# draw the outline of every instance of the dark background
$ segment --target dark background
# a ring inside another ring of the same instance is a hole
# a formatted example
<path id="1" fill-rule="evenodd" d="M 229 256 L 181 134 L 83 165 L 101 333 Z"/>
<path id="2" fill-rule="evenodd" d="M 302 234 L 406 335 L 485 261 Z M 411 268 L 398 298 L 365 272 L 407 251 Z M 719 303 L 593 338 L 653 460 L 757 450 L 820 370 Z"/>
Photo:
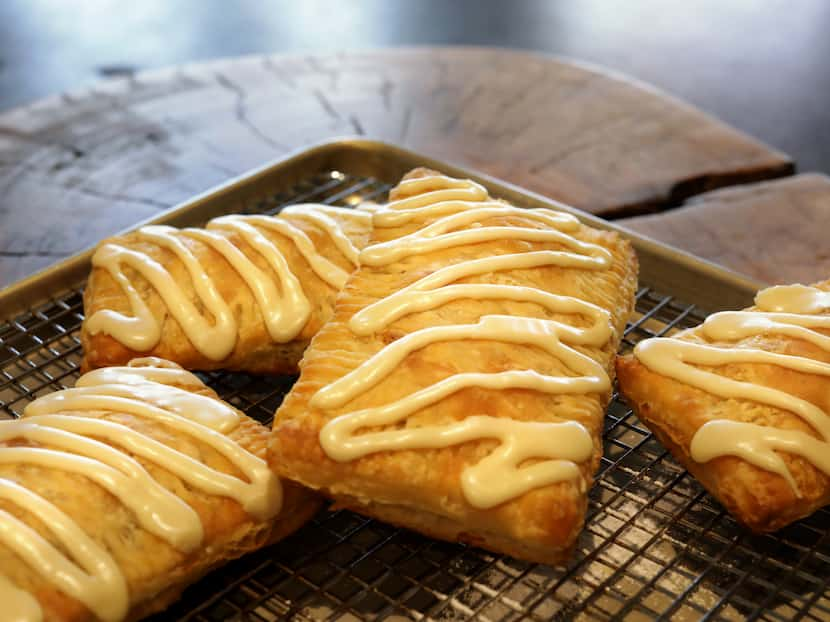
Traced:
<path id="1" fill-rule="evenodd" d="M 642 80 L 692 103 L 795 157 L 800 170 L 830 170 L 830 0 L 708 0 L 680 2 L 653 0 L 614 1 L 610 0 L 385 0 L 297 1 L 141 0 L 125 1 L 0 0 L 0 110 L 25 104 L 38 98 L 85 85 L 99 78 L 144 69 L 227 56 L 283 52 L 323 53 L 337 50 L 401 45 L 464 44 L 521 48 L 588 61 Z"/>

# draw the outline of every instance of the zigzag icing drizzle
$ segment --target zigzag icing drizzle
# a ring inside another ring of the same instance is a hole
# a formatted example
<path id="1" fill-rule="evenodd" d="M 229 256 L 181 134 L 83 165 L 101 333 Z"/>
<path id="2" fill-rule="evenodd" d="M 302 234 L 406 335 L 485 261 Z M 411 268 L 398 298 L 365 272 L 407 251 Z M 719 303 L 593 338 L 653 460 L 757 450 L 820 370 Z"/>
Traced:
<path id="1" fill-rule="evenodd" d="M 357 264 L 358 250 L 343 230 L 342 223 L 348 220 L 369 223 L 371 215 L 363 210 L 305 204 L 287 207 L 277 216 L 224 216 L 210 221 L 205 229 L 177 229 L 165 226 L 146 226 L 136 233 L 137 239 L 164 248 L 174 254 L 186 269 L 199 302 L 195 304 L 165 267 L 145 252 L 116 242 L 103 244 L 91 259 L 94 266 L 106 269 L 125 292 L 130 303 L 131 315 L 101 309 L 88 319 L 87 328 L 91 334 L 106 333 L 134 351 L 147 352 L 160 343 L 162 326 L 122 268 L 128 266 L 139 273 L 157 292 L 188 338 L 202 355 L 216 361 L 226 358 L 235 348 L 239 328 L 231 308 L 222 297 L 217 286 L 185 242 L 186 239 L 198 240 L 220 254 L 237 272 L 253 293 L 271 338 L 278 343 L 289 342 L 297 336 L 309 319 L 311 306 L 299 280 L 277 245 L 262 231 L 272 231 L 290 239 L 317 275 L 333 287 L 341 289 L 349 274 L 318 252 L 308 235 L 286 217 L 312 222 L 325 232 L 344 256 L 353 264 Z M 260 268 L 231 241 L 230 233 L 241 237 L 267 264 L 276 277 Z"/>
<path id="2" fill-rule="evenodd" d="M 736 456 L 786 479 L 798 496 L 798 487 L 784 461 L 777 452 L 782 451 L 801 456 L 830 476 L 830 416 L 812 403 L 782 391 L 743 381 L 734 380 L 693 365 L 717 366 L 746 362 L 773 365 L 809 374 L 830 376 L 830 364 L 799 356 L 783 354 L 745 347 L 729 348 L 691 342 L 673 338 L 656 338 L 642 341 L 633 351 L 638 360 L 652 371 L 727 399 L 746 399 L 794 413 L 810 425 L 821 438 L 816 438 L 803 432 L 722 419 L 706 422 L 694 435 L 690 448 L 691 458 L 701 463 L 726 455 Z M 830 338 L 815 329 L 830 329 L 830 293 L 816 288 L 793 285 L 772 287 L 758 293 L 755 300 L 758 311 L 725 312 L 713 314 L 700 327 L 701 334 L 712 341 L 735 341 L 758 335 L 773 334 L 805 340 L 830 353 Z"/>
<path id="3" fill-rule="evenodd" d="M 281 484 L 265 462 L 225 436 L 240 423 L 237 413 L 222 402 L 173 386 L 203 387 L 195 376 L 177 367 L 167 367 L 158 359 L 135 359 L 129 367 L 106 368 L 85 374 L 74 388 L 47 395 L 29 404 L 21 420 L 0 422 L 0 441 L 20 439 L 45 446 L 0 446 L 0 464 L 33 464 L 86 476 L 112 494 L 132 513 L 140 526 L 183 552 L 193 551 L 203 543 L 203 527 L 198 514 L 177 496 L 158 483 L 131 454 L 146 459 L 180 478 L 188 485 L 212 495 L 231 497 L 259 521 L 278 515 L 282 501 Z M 123 620 L 130 606 L 124 575 L 107 551 L 86 535 L 80 525 L 46 499 L 10 479 L 0 478 L 0 498 L 39 517 L 67 554 L 55 547 L 28 525 L 5 510 L 0 510 L 0 540 L 59 590 L 85 604 L 101 621 Z M 102 412 L 121 412 L 161 423 L 209 445 L 233 464 L 248 481 L 219 472 L 191 457 L 119 423 L 92 416 Z M 0 574 L 0 596 L 22 622 L 42 620 L 42 611 L 33 597 Z"/>
<path id="4" fill-rule="evenodd" d="M 357 335 L 369 335 L 412 313 L 433 309 L 460 298 L 533 302 L 553 313 L 579 315 L 590 320 L 585 329 L 557 321 L 526 317 L 485 315 L 475 324 L 423 328 L 393 342 L 351 372 L 314 394 L 310 405 L 324 409 L 340 408 L 385 378 L 410 354 L 433 343 L 474 339 L 537 345 L 564 363 L 574 376 L 549 376 L 530 370 L 514 370 L 495 373 L 459 373 L 390 404 L 340 415 L 321 428 L 320 441 L 325 453 L 335 460 L 347 461 L 380 451 L 447 447 L 475 440 L 496 439 L 500 446 L 477 464 L 464 469 L 461 489 L 471 506 L 490 508 L 535 488 L 575 478 L 583 485 L 578 465 L 591 457 L 594 444 L 586 428 L 577 422 L 541 423 L 474 415 L 452 424 L 402 428 L 362 433 L 363 429 L 400 424 L 410 415 L 468 387 L 479 387 L 497 390 L 519 388 L 554 394 L 610 392 L 610 379 L 601 365 L 572 346 L 602 347 L 613 335 L 608 311 L 580 299 L 552 294 L 532 287 L 498 284 L 456 284 L 460 280 L 493 272 L 545 266 L 559 266 L 593 270 L 608 269 L 612 255 L 602 247 L 581 241 L 570 235 L 581 227 L 571 215 L 547 210 L 525 210 L 490 200 L 484 188 L 470 181 L 435 176 L 404 181 L 397 187 L 400 193 L 408 196 L 374 212 L 374 227 L 393 227 L 438 216 L 437 220 L 404 237 L 367 247 L 360 255 L 361 265 L 384 266 L 412 255 L 500 239 L 556 243 L 567 250 L 545 250 L 494 256 L 460 262 L 440 269 L 353 315 L 349 327 Z M 486 219 L 517 216 L 541 226 L 489 226 L 481 224 Z"/>

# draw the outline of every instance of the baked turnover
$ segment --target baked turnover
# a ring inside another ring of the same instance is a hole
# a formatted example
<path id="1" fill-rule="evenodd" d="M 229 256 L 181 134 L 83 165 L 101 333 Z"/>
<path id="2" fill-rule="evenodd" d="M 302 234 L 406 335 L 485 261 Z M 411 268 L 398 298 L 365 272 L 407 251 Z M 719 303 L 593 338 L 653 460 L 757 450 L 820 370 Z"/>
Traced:
<path id="1" fill-rule="evenodd" d="M 85 320 L 81 331 L 84 370 L 125 363 L 136 356 L 150 355 L 172 360 L 191 370 L 223 369 L 264 373 L 295 373 L 297 364 L 310 339 L 331 316 L 334 299 L 356 264 L 358 253 L 368 240 L 372 216 L 366 211 L 320 205 L 296 205 L 283 209 L 278 216 L 232 215 L 213 219 L 205 228 L 176 229 L 168 226 L 148 226 L 131 233 L 102 241 L 92 259 L 93 268 L 84 295 Z"/>
<path id="2" fill-rule="evenodd" d="M 630 245 L 614 233 L 590 229 L 567 213 L 544 209 L 522 209 L 490 198 L 480 185 L 421 169 L 411 173 L 391 192 L 391 203 L 373 211 L 374 236 L 336 303 L 333 319 L 315 336 L 301 363 L 301 376 L 277 412 L 270 455 L 271 466 L 282 475 L 333 497 L 339 505 L 437 537 L 467 542 L 525 559 L 549 563 L 563 562 L 572 550 L 584 519 L 588 488 L 600 460 L 602 419 L 611 391 L 613 359 L 631 309 L 636 285 L 636 258 Z"/>
<path id="3" fill-rule="evenodd" d="M 177 598 L 183 588 L 222 563 L 292 533 L 321 506 L 314 494 L 289 482 L 283 487 L 264 460 L 268 430 L 219 399 L 199 379 L 172 363 L 150 358 L 133 360 L 128 366 L 97 370 L 79 378 L 76 387 L 41 397 L 28 405 L 21 420 L 0 421 L 0 596 L 6 621 L 37 622 L 41 620 L 113 622 L 136 619 L 162 609 Z"/>
<path id="4" fill-rule="evenodd" d="M 811 286 L 796 285 L 771 287 L 756 294 L 755 306 L 743 311 L 715 313 L 699 326 L 668 338 L 647 339 L 636 346 L 633 354 L 617 360 L 620 389 L 638 416 L 673 454 L 741 524 L 756 532 L 774 531 L 830 502 L 830 315 L 830 280 Z"/>

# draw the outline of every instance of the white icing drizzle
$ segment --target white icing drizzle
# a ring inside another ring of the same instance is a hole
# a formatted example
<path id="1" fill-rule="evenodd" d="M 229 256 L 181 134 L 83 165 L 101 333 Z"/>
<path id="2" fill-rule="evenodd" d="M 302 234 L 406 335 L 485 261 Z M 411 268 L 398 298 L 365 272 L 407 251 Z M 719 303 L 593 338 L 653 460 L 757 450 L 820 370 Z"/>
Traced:
<path id="1" fill-rule="evenodd" d="M 397 187 L 398 193 L 407 197 L 389 203 L 386 207 L 375 210 L 373 221 L 373 225 L 380 228 L 395 227 L 426 217 L 433 217 L 465 210 L 472 206 L 479 205 L 489 198 L 486 189 L 473 181 L 455 179 L 444 176 L 429 176 L 401 181 Z"/>
<path id="2" fill-rule="evenodd" d="M 226 237 L 212 231 L 196 229 L 186 229 L 181 232 L 210 246 L 224 257 L 244 280 L 251 290 L 259 308 L 270 336 L 275 342 L 283 342 L 292 339 L 305 323 L 310 309 L 304 295 L 298 297 L 298 284 L 295 279 L 288 281 L 288 297 L 291 303 L 286 303 L 276 284 L 266 271 L 262 270 Z M 285 262 L 280 262 L 278 254 L 277 259 L 265 254 L 270 266 L 280 277 L 286 274 Z M 267 238 L 260 236 L 253 240 L 246 238 L 249 243 L 256 248 L 255 243 L 265 240 L 267 253 Z M 291 308 L 290 304 L 299 305 Z"/>
<path id="3" fill-rule="evenodd" d="M 610 381 L 602 366 L 571 346 L 602 347 L 613 335 L 608 311 L 580 299 L 552 294 L 532 287 L 501 284 L 452 284 L 458 280 L 494 272 L 554 265 L 596 270 L 608 268 L 612 255 L 599 245 L 585 243 L 569 235 L 581 226 L 572 216 L 546 210 L 525 210 L 489 200 L 486 191 L 474 182 L 435 176 L 401 182 L 400 195 L 414 194 L 374 211 L 374 226 L 388 227 L 437 216 L 436 221 L 396 240 L 367 247 L 360 255 L 360 263 L 379 267 L 419 253 L 506 238 L 559 244 L 567 250 L 540 250 L 467 260 L 440 269 L 358 312 L 350 321 L 350 329 L 357 335 L 371 335 L 405 315 L 436 308 L 460 298 L 507 300 L 535 303 L 553 313 L 581 315 L 591 321 L 584 329 L 554 320 L 496 315 L 483 315 L 476 324 L 428 327 L 394 341 L 346 375 L 315 393 L 309 405 L 323 409 L 341 408 L 385 378 L 410 354 L 433 343 L 478 339 L 541 347 L 561 362 L 574 375 L 546 375 L 533 370 L 455 374 L 392 403 L 336 416 L 322 428 L 319 442 L 333 460 L 348 461 L 380 451 L 441 448 L 477 440 L 496 439 L 500 445 L 478 463 L 463 470 L 460 486 L 467 501 L 476 508 L 491 508 L 535 488 L 576 478 L 584 486 L 577 463 L 590 459 L 594 444 L 586 428 L 577 422 L 541 423 L 474 415 L 452 423 L 419 427 L 403 427 L 369 432 L 365 429 L 400 424 L 410 415 L 464 389 L 474 387 L 496 390 L 525 389 L 551 394 L 598 393 L 610 391 Z M 526 219 L 531 226 L 486 226 L 479 221 L 505 217 Z M 523 465 L 527 460 L 537 460 L 530 466 Z"/>
<path id="4" fill-rule="evenodd" d="M 727 399 L 746 399 L 794 413 L 811 426 L 820 439 L 803 432 L 722 419 L 712 420 L 701 426 L 693 438 L 690 449 L 691 457 L 700 463 L 725 455 L 737 456 L 763 469 L 776 473 L 786 479 L 796 494 L 800 494 L 798 487 L 785 463 L 777 452 L 782 451 L 803 457 L 824 473 L 830 476 L 830 415 L 812 403 L 780 390 L 728 378 L 693 365 L 718 366 L 744 362 L 773 365 L 803 373 L 830 376 L 830 364 L 800 356 L 771 352 L 749 347 L 723 347 L 670 338 L 654 338 L 639 343 L 634 352 L 637 359 L 652 371 Z M 818 331 L 830 329 L 830 315 L 819 315 L 830 309 L 830 293 L 811 287 L 793 285 L 772 287 L 758 293 L 755 300 L 757 310 L 715 313 L 700 326 L 700 333 L 711 341 L 735 341 L 760 335 L 781 335 L 807 341 L 830 353 L 830 338 Z"/>
<path id="5" fill-rule="evenodd" d="M 75 387 L 88 386 L 92 384 L 120 384 L 125 385 L 146 384 L 150 382 L 162 384 L 201 389 L 205 386 L 195 375 L 177 366 L 173 367 L 162 365 L 169 362 L 156 357 L 144 357 L 139 359 L 133 359 L 128 367 L 108 367 L 91 371 L 80 377 L 76 383 Z"/>
<path id="6" fill-rule="evenodd" d="M 262 520 L 276 514 L 275 506 L 279 504 L 278 484 L 265 463 L 222 434 L 212 429 L 199 420 L 198 411 L 200 404 L 196 401 L 183 414 L 176 413 L 150 405 L 142 400 L 115 396 L 113 387 L 103 385 L 99 386 L 70 389 L 41 398 L 27 407 L 27 414 L 40 415 L 58 412 L 95 411 L 113 410 L 153 420 L 185 433 L 211 446 L 236 466 L 250 482 L 232 478 L 233 486 L 228 489 L 227 496 L 235 499 L 252 515 Z M 152 460 L 170 471 L 176 471 L 176 465 L 168 459 L 163 459 Z M 218 481 L 222 479 L 219 472 L 211 476 Z"/>
<path id="7" fill-rule="evenodd" d="M 592 341 L 603 339 L 597 333 L 603 334 L 611 330 L 610 315 L 606 310 L 585 301 L 571 297 L 556 295 L 531 287 L 484 284 L 450 284 L 460 279 L 508 269 L 529 268 L 549 265 L 561 257 L 549 251 L 537 251 L 520 254 L 511 254 L 472 260 L 442 268 L 406 287 L 364 308 L 351 318 L 349 327 L 357 335 L 366 335 L 374 333 L 407 314 L 433 309 L 453 300 L 462 298 L 481 299 L 501 299 L 536 303 L 555 313 L 582 314 L 592 319 L 592 327 L 583 330 L 589 334 Z M 568 330 L 569 326 L 563 325 L 561 330 Z M 572 330 L 571 337 L 576 336 Z"/>
<path id="8" fill-rule="evenodd" d="M 0 422 L 0 442 L 24 438 L 38 446 L 0 446 L 0 463 L 37 465 L 79 474 L 94 481 L 118 499 L 142 527 L 185 553 L 201 545 L 204 531 L 198 514 L 180 498 L 159 484 L 133 455 L 178 476 L 186 484 L 208 494 L 236 499 L 251 516 L 264 521 L 279 513 L 282 495 L 279 480 L 263 461 L 224 435 L 239 425 L 239 414 L 223 403 L 178 387 L 204 387 L 194 375 L 156 359 L 136 359 L 127 367 L 100 369 L 82 377 L 74 388 L 47 395 L 28 404 L 22 420 Z M 0 479 L 0 497 L 40 517 L 58 540 L 65 553 L 57 549 L 20 520 L 0 509 L 0 540 L 60 590 L 83 603 L 101 620 L 122 620 L 130 607 L 124 576 L 106 551 L 85 535 L 80 526 L 46 499 L 10 480 Z M 124 413 L 163 424 L 208 445 L 234 465 L 243 474 L 244 480 L 221 472 L 126 425 L 95 417 L 104 412 Z M 28 616 L 20 620 L 34 620 L 30 594 L 0 582 L 0 592 Z"/>
<path id="9" fill-rule="evenodd" d="M 184 370 L 124 367 L 111 367 L 92 371 L 84 375 L 76 382 L 75 389 L 50 394 L 29 406 L 29 414 L 41 414 L 67 403 L 70 397 L 83 394 L 119 397 L 147 403 L 179 415 L 226 435 L 239 424 L 239 415 L 219 400 L 168 385 L 173 382 L 184 387 L 203 387 L 202 383 L 195 376 Z"/>
<path id="10" fill-rule="evenodd" d="M 280 214 L 300 218 L 312 222 L 327 233 L 334 242 L 338 249 L 353 265 L 357 266 L 359 250 L 345 233 L 336 219 L 346 220 L 351 219 L 360 223 L 367 228 L 371 225 L 372 217 L 370 213 L 354 209 L 329 206 L 323 206 L 316 204 L 298 204 L 284 208 Z"/>
<path id="11" fill-rule="evenodd" d="M 4 614 L 9 622 L 42 622 L 43 618 L 43 612 L 38 601 L 32 595 L 16 586 L 5 576 L 0 573 L 0 600 L 3 604 Z"/>
<path id="12" fill-rule="evenodd" d="M 62 451 L 37 447 L 0 447 L 0 464 L 19 464 L 26 463 L 78 473 L 95 482 L 119 499 L 135 516 L 143 528 L 164 539 L 182 551 L 193 551 L 202 541 L 201 523 L 197 514 L 178 497 L 157 483 L 137 461 L 104 443 L 58 429 L 48 427 L 50 422 L 39 420 L 35 423 L 16 421 L 0 421 L 0 441 L 8 441 L 18 438 L 59 447 Z"/>
<path id="13" fill-rule="evenodd" d="M 319 277 L 334 287 L 341 288 L 348 277 L 347 272 L 317 252 L 311 240 L 305 232 L 285 220 L 266 216 L 234 216 L 216 218 L 207 225 L 208 229 L 230 228 L 242 234 L 246 241 L 260 249 L 263 255 L 271 256 L 273 251 L 264 249 L 276 246 L 260 233 L 258 229 L 268 229 L 291 239 L 301 254 Z M 283 257 L 282 261 L 271 259 L 272 267 L 279 265 L 278 272 L 283 288 L 288 283 L 291 296 L 298 299 L 304 296 L 298 280 L 291 270 L 281 253 L 277 249 L 276 254 Z M 337 226 L 336 222 L 330 219 L 332 226 Z"/>
<path id="14" fill-rule="evenodd" d="M 116 563 L 108 553 L 91 539 L 72 519 L 45 499 L 10 480 L 0 478 L 0 499 L 7 500 L 37 516 L 66 550 L 70 552 L 75 564 L 67 558 L 36 531 L 8 512 L 0 510 L 0 539 L 29 565 L 45 576 L 50 576 L 54 585 L 63 592 L 83 603 L 99 618 L 106 621 L 118 621 L 126 616 L 129 600 L 126 582 Z M 10 600 L 28 606 L 27 601 L 33 597 L 20 589 L 20 594 Z"/>
<path id="15" fill-rule="evenodd" d="M 169 310 L 197 350 L 214 360 L 221 360 L 230 354 L 236 342 L 237 330 L 236 321 L 231 310 L 220 294 L 215 284 L 185 243 L 177 237 L 177 230 L 171 227 L 157 226 L 148 226 L 139 230 L 138 235 L 139 239 L 151 242 L 172 252 L 184 265 L 189 275 L 198 299 L 209 314 L 211 319 L 198 307 L 194 304 L 164 267 L 164 279 L 156 279 L 157 283 L 150 279 L 154 286 L 162 295 Z"/>
<path id="16" fill-rule="evenodd" d="M 161 338 L 161 322 L 157 321 L 140 294 L 121 269 L 124 264 L 138 271 L 160 292 L 174 291 L 177 286 L 163 266 L 145 254 L 114 244 L 104 244 L 95 251 L 92 260 L 93 266 L 106 269 L 126 294 L 130 305 L 132 315 L 126 315 L 110 309 L 99 310 L 86 320 L 86 329 L 93 335 L 102 332 L 108 334 L 131 350 L 145 352 L 155 347 Z"/>
<path id="17" fill-rule="evenodd" d="M 360 256 L 360 264 L 374 266 L 385 265 L 408 256 L 497 239 L 516 239 L 529 242 L 552 242 L 561 244 L 582 254 L 577 255 L 569 251 L 558 251 L 560 257 L 586 264 L 593 263 L 597 269 L 605 267 L 610 263 L 610 253 L 602 247 L 582 242 L 565 233 L 579 228 L 579 224 L 572 216 L 545 210 L 527 210 L 495 203 L 486 203 L 484 207 L 470 208 L 465 211 L 443 217 L 430 225 L 411 234 L 391 241 L 374 245 L 363 250 Z M 515 226 L 476 226 L 480 220 L 499 216 L 520 216 L 525 219 L 539 222 L 551 228 L 537 229 Z M 460 232 L 455 230 L 464 227 Z"/>
<path id="18" fill-rule="evenodd" d="M 408 355 L 433 343 L 470 340 L 486 340 L 537 346 L 560 360 L 580 376 L 540 376 L 534 372 L 506 372 L 482 375 L 508 378 L 512 378 L 519 374 L 531 374 L 534 378 L 534 388 L 552 393 L 572 392 L 602 392 L 610 389 L 610 381 L 602 365 L 561 342 L 571 336 L 577 344 L 599 346 L 610 337 L 610 329 L 603 331 L 605 338 L 597 343 L 589 343 L 587 331 L 551 320 L 493 315 L 485 315 L 476 324 L 430 327 L 416 331 L 391 343 L 355 369 L 317 392 L 311 400 L 312 407 L 333 408 L 342 406 L 369 389 L 391 373 Z M 397 403 L 405 407 L 414 397 L 410 396 Z M 444 381 L 456 381 L 465 374 L 458 374 Z"/>
<path id="19" fill-rule="evenodd" d="M 106 333 L 132 350 L 146 353 L 161 340 L 162 318 L 156 318 L 122 268 L 127 266 L 139 273 L 158 293 L 172 316 L 198 351 L 211 360 L 220 361 L 231 354 L 236 344 L 239 329 L 237 319 L 216 284 L 186 243 L 188 239 L 209 246 L 228 262 L 252 291 L 270 336 L 276 342 L 281 343 L 293 340 L 306 324 L 311 312 L 311 305 L 300 282 L 277 245 L 262 233 L 265 229 L 289 238 L 314 272 L 330 286 L 340 289 L 345 283 L 349 273 L 318 252 L 309 236 L 286 217 L 312 222 L 330 237 L 337 248 L 353 264 L 357 265 L 358 251 L 341 225 L 349 220 L 367 226 L 372 217 L 371 213 L 344 208 L 304 204 L 287 208 L 278 216 L 224 216 L 210 221 L 205 229 L 177 229 L 165 226 L 144 226 L 135 235 L 140 241 L 164 248 L 176 256 L 187 271 L 198 302 L 192 301 L 166 267 L 138 248 L 129 248 L 117 242 L 103 244 L 92 258 L 93 265 L 107 270 L 127 295 L 130 306 L 130 315 L 109 309 L 99 310 L 87 320 L 87 329 L 91 334 Z M 237 234 L 264 260 L 276 277 L 259 267 L 230 240 Z"/>

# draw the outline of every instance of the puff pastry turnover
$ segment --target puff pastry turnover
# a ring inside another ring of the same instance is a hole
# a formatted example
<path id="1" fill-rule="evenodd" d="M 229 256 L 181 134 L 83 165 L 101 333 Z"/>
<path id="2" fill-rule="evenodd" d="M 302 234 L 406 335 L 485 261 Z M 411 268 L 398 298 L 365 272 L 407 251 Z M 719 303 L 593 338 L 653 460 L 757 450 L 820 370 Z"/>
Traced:
<path id="1" fill-rule="evenodd" d="M 0 596 L 4 619 L 25 622 L 47 621 L 134 620 L 161 609 L 177 598 L 184 587 L 222 563 L 289 534 L 307 520 L 321 504 L 314 494 L 289 482 L 283 487 L 264 460 L 268 430 L 217 398 L 198 378 L 171 363 L 149 358 L 133 360 L 128 366 L 96 370 L 80 378 L 75 388 L 44 396 L 31 403 L 20 420 L 0 422 Z"/>
<path id="2" fill-rule="evenodd" d="M 361 264 L 338 299 L 334 317 L 313 340 L 301 363 L 301 376 L 277 412 L 270 454 L 273 468 L 285 476 L 332 496 L 340 505 L 440 538 L 463 541 L 532 561 L 562 562 L 570 553 L 585 517 L 587 491 L 599 462 L 601 421 L 611 390 L 612 360 L 631 308 L 636 281 L 636 260 L 630 245 L 615 234 L 589 229 L 567 214 L 550 210 L 525 210 L 491 199 L 479 184 L 416 169 L 391 192 L 392 202 L 374 212 L 373 243 L 360 254 Z"/>
<path id="3" fill-rule="evenodd" d="M 673 454 L 739 522 L 757 533 L 774 531 L 830 502 L 830 317 L 830 280 L 811 286 L 777 286 L 758 292 L 754 306 L 743 311 L 716 313 L 699 326 L 668 338 L 648 339 L 637 345 L 633 354 L 617 359 L 620 389 L 641 420 Z"/>
<path id="4" fill-rule="evenodd" d="M 358 252 L 368 240 L 371 217 L 366 211 L 320 205 L 296 205 L 284 209 L 278 216 L 225 216 L 212 220 L 204 229 L 151 226 L 100 243 L 92 259 L 93 268 L 84 295 L 85 318 L 81 331 L 84 370 L 125 363 L 137 355 L 153 355 L 177 362 L 187 369 L 224 369 L 265 373 L 295 373 L 297 364 L 310 339 L 331 316 L 334 299 L 355 266 Z"/>

